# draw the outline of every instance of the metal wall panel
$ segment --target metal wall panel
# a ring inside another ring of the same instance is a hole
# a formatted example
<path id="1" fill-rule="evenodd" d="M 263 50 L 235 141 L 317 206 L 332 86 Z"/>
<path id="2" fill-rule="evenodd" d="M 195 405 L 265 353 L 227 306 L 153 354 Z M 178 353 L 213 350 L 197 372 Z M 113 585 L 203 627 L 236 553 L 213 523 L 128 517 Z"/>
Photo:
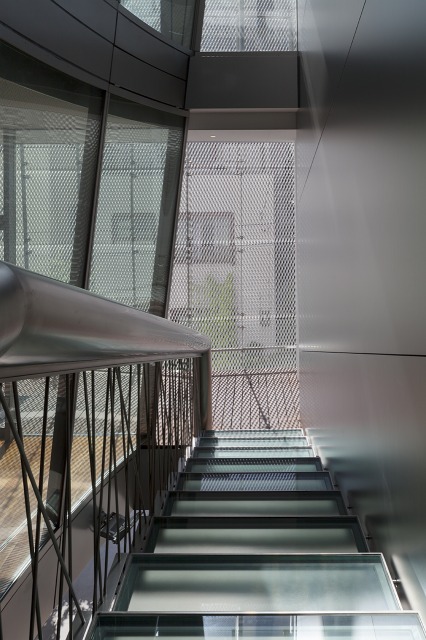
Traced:
<path id="1" fill-rule="evenodd" d="M 67 0 L 55 0 L 56 4 L 62 7 L 69 13 L 110 42 L 114 42 L 114 37 L 118 0 L 110 0 L 109 4 L 104 0 L 73 0 L 72 3 Z"/>
<path id="2" fill-rule="evenodd" d="M 302 420 L 341 486 L 373 535 L 373 543 L 413 577 L 407 587 L 426 592 L 426 556 L 424 511 L 417 498 L 426 488 L 424 457 L 426 446 L 424 389 L 426 385 L 426 300 L 424 293 L 426 219 L 424 213 L 425 192 L 424 161 L 426 154 L 426 87 L 424 79 L 426 5 L 415 0 L 404 2 L 376 0 L 355 3 L 331 2 L 308 0 L 300 6 L 301 52 L 304 81 L 298 150 L 299 201 L 297 223 L 298 298 L 299 306 L 301 401 Z M 327 37 L 326 22 L 334 16 L 333 33 Z"/>
<path id="3" fill-rule="evenodd" d="M 426 129 L 424 115 L 426 104 L 426 84 L 418 80 L 424 73 L 426 45 L 421 26 L 426 24 L 426 7 L 413 1 L 403 8 L 396 2 L 393 12 L 378 0 L 367 0 L 338 88 L 335 92 L 326 125 L 322 134 L 299 207 L 299 256 L 300 346 L 332 351 L 426 354 L 424 276 L 426 264 L 424 249 L 426 185 L 423 167 L 426 154 Z"/>
<path id="4" fill-rule="evenodd" d="M 188 55 L 182 52 L 177 50 L 152 34 L 142 29 L 136 22 L 120 13 L 119 12 L 117 22 L 116 40 L 115 42 L 116 46 L 148 64 L 160 70 L 182 79 L 185 80 L 187 75 L 188 59 Z"/>
<path id="5" fill-rule="evenodd" d="M 115 49 L 114 54 L 111 72 L 111 82 L 116 85 L 125 88 L 137 94 L 145 96 L 151 99 L 181 108 L 184 104 L 186 83 L 181 79 L 154 68 L 150 65 L 135 57 L 119 49 Z"/>
<path id="6" fill-rule="evenodd" d="M 258 108 L 279 108 L 296 109 L 298 105 L 297 53 L 291 52 L 284 53 L 244 54 L 197 54 L 190 59 L 186 108 L 191 109 Z"/>
<path id="7" fill-rule="evenodd" d="M 73 2 L 71 7 L 63 0 L 17 0 L 13 2 L 3 2 L 0 6 L 0 35 L 5 41 L 34 57 L 64 72 L 104 88 L 110 83 L 145 98 L 173 107 L 183 108 L 189 56 L 189 52 L 170 42 L 124 10 L 120 8 L 118 2 L 99 0 Z"/>
<path id="8" fill-rule="evenodd" d="M 103 79 L 108 79 L 112 54 L 112 42 L 109 42 L 103 37 L 72 16 L 72 15 L 50 0 L 39 0 L 35 3 L 28 0 L 15 0 L 11 2 L 3 2 L 0 11 L 0 21 L 17 32 L 63 59 Z M 114 21 L 114 16 L 110 15 L 111 7 L 105 3 L 105 9 L 108 13 L 108 20 Z"/>
<path id="9" fill-rule="evenodd" d="M 298 139 L 297 188 L 299 196 L 301 194 L 334 98 L 334 94 L 338 86 L 351 45 L 355 29 L 361 13 L 365 0 L 327 0 L 322 2 L 307 0 L 303 6 L 299 3 L 299 49 L 303 53 L 300 68 L 300 81 L 301 105 L 310 104 L 310 109 L 301 109 L 297 116 L 299 132 Z"/>

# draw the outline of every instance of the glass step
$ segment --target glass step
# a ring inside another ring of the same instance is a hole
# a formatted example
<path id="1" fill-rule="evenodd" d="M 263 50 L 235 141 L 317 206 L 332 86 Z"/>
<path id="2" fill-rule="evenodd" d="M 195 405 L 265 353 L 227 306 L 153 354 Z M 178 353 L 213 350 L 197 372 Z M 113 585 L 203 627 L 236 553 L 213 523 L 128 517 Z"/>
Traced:
<path id="1" fill-rule="evenodd" d="M 260 447 L 299 447 L 308 446 L 308 440 L 304 437 L 281 437 L 273 438 L 267 437 L 253 439 L 249 437 L 247 438 L 228 438 L 223 440 L 221 439 L 210 437 L 208 438 L 204 437 L 199 440 L 198 446 L 201 447 L 229 448 L 233 447 L 237 448 L 246 447 L 251 447 L 255 448 Z"/>
<path id="2" fill-rule="evenodd" d="M 332 489 L 332 483 L 328 472 L 254 472 L 250 473 L 200 473 L 180 474 L 176 490 L 193 491 L 290 491 L 295 490 L 314 491 Z"/>
<path id="3" fill-rule="evenodd" d="M 273 640 L 282 640 L 286 637 L 290 640 L 376 640 L 425 640 L 426 636 L 424 628 L 418 614 L 410 612 L 396 612 L 392 613 L 331 614 L 273 615 L 166 615 L 154 616 L 129 613 L 123 616 L 112 613 L 98 614 L 87 640 L 130 640 L 138 638 L 147 638 L 165 640 L 183 640 L 189 638 L 193 640 Z"/>
<path id="4" fill-rule="evenodd" d="M 294 458 L 307 457 L 314 457 L 314 453 L 311 447 L 305 447 L 293 448 L 289 447 L 273 448 L 274 447 L 266 448 L 257 447 L 236 449 L 230 448 L 202 448 L 196 447 L 193 451 L 192 458 L 199 458 L 207 459 L 226 458 L 263 458 L 290 457 Z"/>
<path id="5" fill-rule="evenodd" d="M 272 458 L 268 459 L 217 459 L 209 460 L 189 459 L 186 464 L 185 472 L 221 472 L 282 471 L 322 471 L 322 465 L 319 458 L 312 458 L 308 459 L 298 458 L 294 459 L 284 458 Z"/>
<path id="6" fill-rule="evenodd" d="M 182 518 L 160 517 L 155 519 L 151 529 L 145 552 L 170 554 L 175 553 L 263 554 L 272 553 L 344 553 L 367 552 L 368 548 L 357 518 L 350 516 L 336 517 L 255 518 L 235 517 L 202 517 Z"/>
<path id="7" fill-rule="evenodd" d="M 236 438 L 251 438 L 251 439 L 267 437 L 300 437 L 304 436 L 303 430 L 298 428 L 292 428 L 290 429 L 270 430 L 266 429 L 260 430 L 247 430 L 243 429 L 239 430 L 227 430 L 221 431 L 215 430 L 202 432 L 201 437 L 209 438 L 209 437 L 221 439 Z"/>
<path id="8" fill-rule="evenodd" d="M 164 515 L 169 516 L 305 516 L 346 515 L 346 510 L 340 492 L 336 491 L 314 492 L 278 492 L 268 493 L 208 492 L 182 492 L 170 492 L 165 506 Z"/>
<path id="9" fill-rule="evenodd" d="M 294 613 L 334 611 L 357 611 L 370 612 L 399 610 L 401 606 L 381 554 L 359 554 L 275 554 L 254 556 L 250 555 L 229 556 L 223 555 L 181 555 L 133 554 L 117 598 L 115 609 L 121 611 L 185 613 L 207 612 L 236 613 L 250 612 L 267 613 L 289 611 Z"/>

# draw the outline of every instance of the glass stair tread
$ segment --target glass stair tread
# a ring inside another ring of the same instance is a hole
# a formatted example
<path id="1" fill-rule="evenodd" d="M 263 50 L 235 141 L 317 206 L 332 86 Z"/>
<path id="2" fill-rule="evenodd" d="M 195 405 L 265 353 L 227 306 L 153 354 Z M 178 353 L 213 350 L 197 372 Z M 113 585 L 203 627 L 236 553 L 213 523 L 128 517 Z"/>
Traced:
<path id="1" fill-rule="evenodd" d="M 187 637 L 196 640 L 236 640 L 281 640 L 285 638 L 301 640 L 317 640 L 329 638 L 336 640 L 426 640 L 425 630 L 418 614 L 406 611 L 386 613 L 358 613 L 305 614 L 295 615 L 291 614 L 259 615 L 185 615 L 166 615 L 154 616 L 129 613 L 123 615 L 113 613 L 98 613 L 87 640 L 130 640 L 138 638 L 147 638 L 163 640 L 182 640 Z"/>
<path id="2" fill-rule="evenodd" d="M 340 492 L 332 490 L 328 491 L 308 492 L 301 491 L 293 492 L 249 492 L 193 492 L 189 491 L 171 492 L 168 497 L 163 514 L 169 516 L 253 516 L 330 515 L 347 514 Z"/>
<path id="3" fill-rule="evenodd" d="M 312 553 L 342 553 L 367 552 L 368 548 L 357 518 L 352 516 L 322 517 L 248 517 L 158 517 L 154 519 L 147 544 L 144 551 L 150 553 L 201 553 L 262 554 L 274 552 L 281 553 L 305 552 Z"/>
<path id="4" fill-rule="evenodd" d="M 198 458 L 212 459 L 219 458 L 245 458 L 274 457 L 289 457 L 293 458 L 300 457 L 315 457 L 311 447 L 254 447 L 231 448 L 221 447 L 222 448 L 206 447 L 198 447 L 194 448 L 192 458 Z"/>
<path id="5" fill-rule="evenodd" d="M 288 429 L 275 429 L 267 430 L 269 429 L 248 430 L 244 429 L 238 430 L 217 430 L 203 431 L 201 434 L 201 438 L 208 437 L 223 439 L 232 438 L 253 438 L 271 437 L 304 436 L 303 430 L 299 428 L 290 428 Z"/>
<path id="6" fill-rule="evenodd" d="M 193 473 L 180 473 L 177 485 L 177 490 L 222 491 L 278 491 L 301 490 L 309 491 L 333 489 L 329 472 L 314 472 L 265 472 Z"/>
<path id="7" fill-rule="evenodd" d="M 197 459 L 188 459 L 184 472 L 208 472 L 257 471 L 322 471 L 322 466 L 320 458 L 316 457 L 314 458 L 252 458 L 246 459 L 242 458 L 230 459 L 213 459 L 209 460 Z"/>
<path id="8" fill-rule="evenodd" d="M 198 445 L 200 447 L 204 446 L 218 448 L 229 448 L 233 447 L 237 448 L 246 447 L 287 447 L 285 446 L 291 447 L 308 446 L 308 440 L 304 437 L 256 438 L 257 439 L 246 438 L 234 438 L 220 439 L 211 437 L 209 438 L 200 438 Z"/>
<path id="9" fill-rule="evenodd" d="M 232 613 L 256 612 L 260 614 L 287 611 L 294 613 L 337 611 L 375 612 L 401 610 L 401 605 L 381 554 L 284 554 L 228 556 L 219 554 L 208 555 L 150 554 L 132 554 L 117 598 L 115 610 L 124 611 L 183 613 L 209 612 Z"/>

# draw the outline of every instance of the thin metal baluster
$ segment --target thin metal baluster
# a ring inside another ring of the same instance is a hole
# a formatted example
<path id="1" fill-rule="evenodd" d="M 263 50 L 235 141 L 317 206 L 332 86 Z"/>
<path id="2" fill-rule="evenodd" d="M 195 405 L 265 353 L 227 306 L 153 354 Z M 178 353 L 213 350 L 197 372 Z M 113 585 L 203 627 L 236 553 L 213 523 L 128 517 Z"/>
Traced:
<path id="1" fill-rule="evenodd" d="M 32 527 L 31 509 L 28 484 L 28 480 L 24 464 L 21 457 L 21 473 L 23 485 L 25 508 L 27 523 L 29 548 L 31 560 L 33 579 L 33 585 L 37 575 L 35 569 L 35 558 L 34 539 Z M 15 380 L 12 384 L 16 421 L 19 436 L 23 441 L 23 433 L 20 407 L 20 403 L 17 384 Z M 38 633 L 40 634 L 41 630 L 41 622 L 38 593 L 36 589 L 35 599 L 31 604 L 31 619 L 33 619 L 34 609 L 36 613 Z M 30 640 L 32 640 L 32 633 L 33 627 L 30 625 L 29 634 Z"/>
<path id="2" fill-rule="evenodd" d="M 131 441 L 131 436 L 130 423 L 129 418 L 124 409 L 123 415 L 125 419 L 125 423 L 127 430 L 128 444 L 130 447 L 131 455 L 130 459 L 134 465 L 134 472 L 136 476 L 138 485 L 140 492 L 141 498 L 143 494 L 142 491 L 142 487 L 139 474 L 137 472 L 137 467 L 135 463 L 135 450 Z M 125 401 L 122 386 L 121 380 L 121 376 L 117 376 L 117 383 L 119 392 L 121 407 L 125 409 Z"/>
<path id="3" fill-rule="evenodd" d="M 71 500 L 71 466 L 72 444 L 72 435 L 74 430 L 74 426 L 73 422 L 75 413 L 74 408 L 77 390 L 77 375 L 67 375 L 66 383 L 67 385 L 67 414 L 66 447 L 66 498 L 65 502 L 66 514 L 66 522 L 68 530 L 68 568 L 71 581 L 73 574 L 72 537 Z M 72 595 L 69 591 L 68 595 L 69 613 L 69 633 L 72 634 L 73 608 L 73 602 Z"/>
<path id="4" fill-rule="evenodd" d="M 130 552 L 131 546 L 131 528 L 129 496 L 129 467 L 130 445 L 132 433 L 130 427 L 130 433 L 127 440 L 126 438 L 125 429 L 125 422 L 122 421 L 123 451 L 125 466 L 125 526 L 124 549 L 125 554 L 127 551 L 127 544 Z M 129 365 L 129 384 L 128 405 L 127 412 L 129 423 L 131 426 L 132 414 L 132 396 L 133 374 L 133 366 Z"/>
<path id="5" fill-rule="evenodd" d="M 28 478 L 29 479 L 40 509 L 42 513 L 51 541 L 66 579 L 68 586 L 72 592 L 77 604 L 77 610 L 80 618 L 83 623 L 85 622 L 83 614 L 76 598 L 73 586 L 68 574 L 66 566 L 62 556 L 51 524 L 44 503 L 43 499 L 39 491 L 27 457 L 25 453 L 24 446 L 20 437 L 7 402 L 0 385 L 0 403 L 2 406 L 11 431 L 16 443 L 22 460 L 23 460 Z"/>
<path id="6" fill-rule="evenodd" d="M 130 521 L 129 498 L 129 461 L 130 451 L 131 427 L 131 390 L 133 381 L 132 378 L 132 365 L 129 366 L 129 381 L 128 400 L 127 407 L 121 402 L 121 411 L 122 415 L 121 424 L 121 430 L 123 451 L 124 463 L 125 485 L 125 510 L 124 514 L 125 522 L 124 549 L 124 553 L 127 553 L 127 544 L 129 541 L 129 552 L 130 550 Z M 128 422 L 130 426 L 130 432 L 128 437 L 126 439 L 126 430 L 125 426 Z M 121 371 L 118 369 L 118 374 L 120 378 L 120 389 L 121 387 Z M 121 390 L 120 392 L 120 399 L 121 397 Z"/>
<path id="7" fill-rule="evenodd" d="M 104 490 L 105 463 L 106 455 L 107 428 L 108 426 L 108 415 L 110 399 L 110 387 L 111 369 L 108 367 L 106 386 L 106 396 L 104 414 L 103 443 L 102 441 L 102 454 L 101 469 L 100 484 L 99 507 L 98 513 L 97 536 L 97 554 L 100 559 L 100 533 L 102 525 L 103 498 Z M 101 600 L 103 596 L 102 581 L 102 564 L 99 559 L 99 572 L 100 594 Z"/>
<path id="8" fill-rule="evenodd" d="M 39 483 L 38 486 L 40 494 L 43 494 L 44 479 L 45 459 L 47 435 L 47 428 L 50 384 L 50 377 L 47 377 L 45 381 L 45 391 L 43 411 L 42 434 L 40 458 Z M 31 611 L 30 632 L 34 634 L 34 603 L 38 597 L 38 564 L 41 533 L 41 513 L 39 508 L 37 509 L 36 524 L 35 551 L 33 581 L 32 590 Z M 41 631 L 38 629 L 39 638 Z"/>
<path id="9" fill-rule="evenodd" d="M 120 515 L 119 512 L 118 489 L 117 466 L 117 455 L 115 433 L 115 415 L 114 418 L 112 434 L 112 444 L 113 462 L 114 472 L 113 476 L 114 480 L 115 504 L 116 521 L 117 541 L 117 546 L 118 560 L 122 559 L 121 558 L 121 548 L 119 536 L 120 521 L 119 520 Z M 118 367 L 114 369 L 114 407 L 115 405 L 115 396 L 116 380 L 119 369 Z M 121 415 L 121 423 L 122 421 L 122 413 Z"/>
<path id="10" fill-rule="evenodd" d="M 107 576 L 108 570 L 109 546 L 109 537 L 111 505 L 111 481 L 113 436 L 114 424 L 115 398 L 115 378 L 114 367 L 111 370 L 111 375 L 109 380 L 110 388 L 110 435 L 108 469 L 107 501 L 106 532 L 106 545 L 104 561 L 103 591 L 103 595 L 106 595 Z"/>
<path id="11" fill-rule="evenodd" d="M 234 406 L 235 404 L 236 385 L 236 379 L 234 376 L 233 383 L 233 392 L 232 399 L 231 418 L 231 429 L 233 426 Z"/>
<path id="12" fill-rule="evenodd" d="M 98 608 L 98 585 L 99 587 L 99 594 L 102 594 L 102 585 L 101 566 L 100 551 L 99 544 L 96 549 L 97 540 L 100 540 L 99 522 L 97 517 L 102 507 L 96 505 L 96 498 L 93 505 L 93 515 L 94 521 L 93 525 L 94 529 L 94 548 L 95 552 L 94 573 L 94 579 L 96 583 L 95 596 L 96 594 L 96 608 Z M 91 392 L 92 414 L 92 440 L 94 444 L 93 455 L 95 474 L 95 484 L 96 482 L 97 457 L 96 444 L 97 437 L 96 420 L 96 378 L 95 371 L 91 370 Z"/>
<path id="13" fill-rule="evenodd" d="M 228 386 L 226 383 L 226 378 L 229 376 L 225 375 L 224 374 L 223 378 L 225 385 L 225 395 L 223 403 L 223 408 L 222 415 L 221 426 L 222 430 L 224 428 L 225 420 L 225 412 L 228 400 Z"/>
<path id="14" fill-rule="evenodd" d="M 141 529 L 141 520 L 142 500 L 142 496 L 139 494 L 139 502 L 136 501 L 136 487 L 137 479 L 140 479 L 141 432 L 141 395 L 142 391 L 141 384 L 142 383 L 141 376 L 142 372 L 140 363 L 137 366 L 137 398 L 136 403 L 137 409 L 136 432 L 136 473 L 134 489 L 134 493 L 135 497 L 134 502 L 134 508 L 135 510 L 133 522 L 133 545 L 135 544 L 136 534 L 136 516 L 138 516 L 139 524 L 139 532 Z"/>
<path id="15" fill-rule="evenodd" d="M 89 458 L 92 491 L 92 513 L 94 532 L 93 542 L 94 546 L 94 576 L 93 599 L 93 612 L 96 612 L 97 608 L 97 585 L 96 562 L 96 546 L 95 542 L 96 536 L 95 528 L 96 524 L 96 480 L 94 454 L 94 442 L 92 438 L 92 432 L 91 415 L 89 401 L 87 378 L 87 372 L 84 370 L 83 375 L 84 401 L 85 405 L 86 422 L 88 440 Z"/>
<path id="16" fill-rule="evenodd" d="M 167 363 L 165 363 L 164 368 L 164 372 L 162 378 L 161 394 L 162 400 L 161 425 L 162 437 L 163 455 L 161 456 L 162 470 L 162 480 L 160 490 L 162 490 L 165 485 L 165 467 L 166 467 L 165 463 L 166 459 L 165 454 L 165 445 L 166 437 L 165 433 L 166 431 L 167 409 L 166 385 L 167 383 Z"/>
<path id="17" fill-rule="evenodd" d="M 69 374 L 65 374 L 65 385 L 66 411 L 66 437 L 65 441 L 66 457 L 65 482 L 63 493 L 64 496 L 62 508 L 62 521 L 61 525 L 62 529 L 61 542 L 61 553 L 63 558 L 65 558 L 68 529 L 67 524 L 67 491 L 68 469 L 68 454 L 69 456 L 68 447 L 69 417 L 68 409 L 69 395 Z M 56 640 L 60 640 L 61 631 L 62 611 L 63 607 L 62 603 L 63 599 L 64 577 L 64 572 L 61 566 L 59 577 L 58 610 L 56 633 Z M 71 575 L 70 578 L 72 582 Z"/>
<path id="18" fill-rule="evenodd" d="M 144 366 L 144 377 L 145 399 L 145 408 L 147 419 L 147 430 L 149 435 L 148 442 L 148 462 L 149 466 L 148 475 L 149 488 L 148 486 L 149 506 L 149 520 L 152 516 L 153 500 L 154 484 L 153 479 L 155 476 L 155 460 L 156 462 L 155 440 L 156 436 L 155 431 L 155 421 L 154 416 L 150 402 L 150 380 L 149 363 Z M 148 522 L 145 519 L 145 524 Z"/>

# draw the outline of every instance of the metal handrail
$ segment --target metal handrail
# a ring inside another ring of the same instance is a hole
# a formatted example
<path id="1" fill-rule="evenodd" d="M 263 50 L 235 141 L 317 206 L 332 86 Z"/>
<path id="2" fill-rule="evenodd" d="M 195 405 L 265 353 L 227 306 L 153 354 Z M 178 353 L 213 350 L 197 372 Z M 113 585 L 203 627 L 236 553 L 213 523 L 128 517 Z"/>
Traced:
<path id="1" fill-rule="evenodd" d="M 135 363 L 152 362 L 191 357 L 204 357 L 208 362 L 211 345 L 209 338 L 195 331 L 172 322 L 126 306 L 78 288 L 0 261 L 0 380 L 6 381 L 38 376 L 46 376 Z"/>

